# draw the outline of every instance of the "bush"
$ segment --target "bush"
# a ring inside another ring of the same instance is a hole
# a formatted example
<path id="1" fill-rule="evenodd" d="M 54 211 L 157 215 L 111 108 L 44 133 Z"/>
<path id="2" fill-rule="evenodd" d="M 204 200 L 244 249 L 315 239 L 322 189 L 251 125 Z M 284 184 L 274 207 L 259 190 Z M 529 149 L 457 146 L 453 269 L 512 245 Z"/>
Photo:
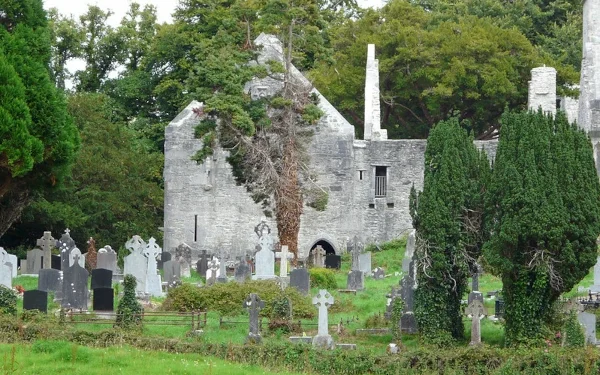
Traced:
<path id="1" fill-rule="evenodd" d="M 312 305 L 310 297 L 305 297 L 294 288 L 287 288 L 283 293 L 274 281 L 266 280 L 252 280 L 244 283 L 231 283 L 215 284 L 210 287 L 198 288 L 186 284 L 170 289 L 162 306 L 164 311 L 187 311 L 198 310 L 215 311 L 224 316 L 235 316 L 244 313 L 243 303 L 250 293 L 256 293 L 265 303 L 265 308 L 261 310 L 261 316 L 270 317 L 273 311 L 273 303 L 276 299 L 286 296 L 291 300 L 294 318 L 313 318 L 316 311 Z"/>
<path id="2" fill-rule="evenodd" d="M 334 271 L 329 269 L 323 268 L 313 268 L 309 270 L 310 276 L 311 287 L 322 289 L 326 289 L 330 291 L 337 289 L 337 284 Z"/>
<path id="3" fill-rule="evenodd" d="M 119 302 L 117 312 L 116 325 L 122 328 L 131 328 L 140 325 L 142 322 L 142 317 L 143 309 L 140 303 L 136 299 L 135 289 L 137 284 L 136 278 L 132 275 L 126 275 L 123 282 L 124 288 L 124 294 L 122 298 Z"/>
<path id="4" fill-rule="evenodd" d="M 7 288 L 4 286 L 0 285 L 0 314 L 7 314 L 16 315 L 17 311 L 17 297 L 15 292 L 11 289 Z"/>
<path id="5" fill-rule="evenodd" d="M 575 313 L 570 313 L 566 321 L 563 332 L 565 336 L 564 339 L 564 346 L 569 347 L 578 347 L 580 348 L 585 346 L 585 333 L 579 322 Z"/>

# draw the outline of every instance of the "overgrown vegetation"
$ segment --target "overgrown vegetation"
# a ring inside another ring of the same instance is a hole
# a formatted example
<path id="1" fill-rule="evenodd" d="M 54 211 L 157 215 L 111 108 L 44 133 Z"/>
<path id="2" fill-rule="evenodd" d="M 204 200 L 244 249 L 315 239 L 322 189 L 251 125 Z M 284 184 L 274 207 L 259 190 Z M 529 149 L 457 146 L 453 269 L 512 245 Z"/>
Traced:
<path id="1" fill-rule="evenodd" d="M 265 308 L 260 311 L 261 316 L 269 317 L 273 314 L 274 302 L 285 296 L 291 300 L 293 312 L 293 316 L 297 318 L 313 318 L 315 313 L 309 297 L 305 297 L 294 288 L 287 288 L 282 292 L 280 288 L 274 281 L 262 280 L 254 280 L 243 283 L 237 283 L 233 282 L 220 284 L 215 284 L 209 288 L 199 288 L 188 283 L 169 290 L 167 297 L 163 303 L 162 308 L 168 311 L 215 311 L 224 316 L 236 316 L 244 313 L 243 303 L 250 293 L 256 293 L 265 303 Z"/>
<path id="2" fill-rule="evenodd" d="M 310 282 L 311 288 L 324 289 L 331 291 L 336 290 L 338 287 L 334 271 L 330 269 L 324 268 L 309 268 Z"/>
<path id="3" fill-rule="evenodd" d="M 124 293 L 118 305 L 117 311 L 116 326 L 123 328 L 131 328 L 138 327 L 142 322 L 142 318 L 143 308 L 136 298 L 136 292 L 135 290 L 137 283 L 135 276 L 131 275 L 126 275 L 123 282 Z"/>
<path id="4" fill-rule="evenodd" d="M 15 291 L 4 286 L 0 284 L 0 314 L 4 314 L 17 315 L 17 297 Z"/>

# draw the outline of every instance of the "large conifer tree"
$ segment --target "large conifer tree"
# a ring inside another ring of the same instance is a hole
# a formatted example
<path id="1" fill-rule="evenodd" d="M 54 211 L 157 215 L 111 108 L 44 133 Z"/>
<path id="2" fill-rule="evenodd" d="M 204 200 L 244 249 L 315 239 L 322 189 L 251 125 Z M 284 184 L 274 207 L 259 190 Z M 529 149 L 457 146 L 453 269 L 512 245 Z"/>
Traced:
<path id="1" fill-rule="evenodd" d="M 427 342 L 444 345 L 462 337 L 464 332 L 460 308 L 460 302 L 466 289 L 469 270 L 480 253 L 482 241 L 481 232 L 483 213 L 483 200 L 485 183 L 489 175 L 489 164 L 484 153 L 477 150 L 473 143 L 473 139 L 460 126 L 456 118 L 440 123 L 432 130 L 428 139 L 425 156 L 424 183 L 423 191 L 417 195 L 413 188 L 411 195 L 410 209 L 417 235 L 417 248 L 415 253 L 417 265 L 417 279 L 419 285 L 415 294 L 415 314 L 420 331 Z"/>
<path id="2" fill-rule="evenodd" d="M 484 254 L 487 261 L 502 278 L 505 303 L 506 341 L 509 346 L 540 337 L 552 303 L 564 292 L 569 290 L 587 274 L 590 267 L 595 263 L 597 251 L 596 239 L 600 233 L 600 187 L 594 164 L 591 144 L 585 133 L 569 123 L 564 114 L 560 113 L 554 118 L 540 113 L 506 113 L 501 120 L 503 124 L 493 174 L 486 200 L 486 205 L 491 218 L 489 227 L 491 237 L 484 247 Z"/>

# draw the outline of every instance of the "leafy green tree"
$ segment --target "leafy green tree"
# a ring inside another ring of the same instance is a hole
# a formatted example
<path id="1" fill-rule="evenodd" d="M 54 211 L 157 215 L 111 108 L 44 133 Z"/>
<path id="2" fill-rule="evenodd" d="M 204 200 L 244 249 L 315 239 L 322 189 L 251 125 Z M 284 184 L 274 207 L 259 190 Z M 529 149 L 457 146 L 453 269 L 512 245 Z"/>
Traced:
<path id="1" fill-rule="evenodd" d="M 67 180 L 64 187 L 36 200 L 24 211 L 21 221 L 2 237 L 7 247 L 30 242 L 41 235 L 45 229 L 60 233 L 66 226 L 72 230 L 71 235 L 82 249 L 91 235 L 99 246 L 110 245 L 118 249 L 133 233 L 157 237 L 158 227 L 162 225 L 163 195 L 161 178 L 163 159 L 161 153 L 153 151 L 148 141 L 141 139 L 138 133 L 122 123 L 110 121 L 112 103 L 109 98 L 102 94 L 82 93 L 69 97 L 69 111 L 80 131 L 82 144 L 73 169 L 72 177 Z"/>
<path id="2" fill-rule="evenodd" d="M 596 261 L 597 251 L 596 239 L 600 233 L 600 186 L 594 163 L 591 144 L 586 134 L 568 121 L 562 112 L 553 117 L 537 112 L 507 113 L 502 118 L 503 126 L 486 200 L 491 237 L 484 247 L 484 256 L 491 269 L 502 278 L 505 304 L 506 340 L 507 345 L 515 345 L 542 337 L 545 321 L 549 318 L 552 304 L 564 292 L 569 290 L 583 278 Z"/>
<path id="3" fill-rule="evenodd" d="M 63 181 L 69 174 L 79 143 L 77 131 L 67 113 L 65 98 L 55 87 L 49 75 L 50 51 L 49 28 L 41 0 L 26 0 L 18 2 L 3 0 L 0 5 L 0 73 L 4 94 L 0 100 L 0 131 L 2 138 L 0 144 L 0 236 L 18 219 L 22 211 L 34 198 L 59 187 Z"/>
<path id="4" fill-rule="evenodd" d="M 433 128 L 429 136 L 426 149 L 423 191 L 417 195 L 413 188 L 410 201 L 410 211 L 416 231 L 417 245 L 415 255 L 417 266 L 417 279 L 419 286 L 415 293 L 415 315 L 421 333 L 426 341 L 439 345 L 446 345 L 457 339 L 462 339 L 464 332 L 460 303 L 465 292 L 470 269 L 480 254 L 482 244 L 485 239 L 480 236 L 483 225 L 484 188 L 489 176 L 489 165 L 484 152 L 476 150 L 473 140 L 461 126 L 456 118 L 445 122 L 441 122 Z"/>
<path id="5" fill-rule="evenodd" d="M 81 57 L 82 50 L 81 46 L 86 36 L 79 27 L 76 21 L 71 17 L 66 17 L 58 13 L 57 8 L 51 8 L 48 14 L 51 33 L 51 44 L 52 48 L 51 69 L 52 75 L 58 88 L 64 90 L 66 80 L 72 78 L 72 75 L 66 67 L 67 62 L 75 58 Z"/>
<path id="6" fill-rule="evenodd" d="M 380 10 L 367 10 L 360 19 L 350 19 L 330 32 L 334 64 L 321 62 L 310 74 L 319 90 L 356 125 L 357 136 L 362 137 L 364 96 L 364 68 L 366 61 L 366 44 L 375 43 L 380 69 L 380 84 L 382 108 L 382 126 L 386 127 L 391 138 L 425 138 L 432 127 L 440 121 L 457 116 L 468 130 L 472 130 L 477 138 L 492 137 L 499 126 L 499 119 L 505 108 L 524 108 L 527 100 L 527 89 L 531 69 L 543 61 L 526 37 L 516 29 L 505 29 L 497 25 L 489 18 L 479 18 L 469 15 L 447 20 L 439 20 L 435 13 L 427 11 L 404 0 L 392 0 Z"/>

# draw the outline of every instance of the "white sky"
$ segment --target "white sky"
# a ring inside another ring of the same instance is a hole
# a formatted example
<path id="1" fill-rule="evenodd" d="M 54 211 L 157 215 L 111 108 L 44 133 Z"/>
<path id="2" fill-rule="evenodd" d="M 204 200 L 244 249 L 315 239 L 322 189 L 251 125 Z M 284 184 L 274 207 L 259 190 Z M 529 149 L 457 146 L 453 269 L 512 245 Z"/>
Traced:
<path id="1" fill-rule="evenodd" d="M 110 9 L 115 14 L 109 19 L 109 23 L 114 26 L 117 26 L 129 7 L 131 0 L 44 0 L 44 7 L 47 9 L 54 7 L 58 9 L 60 14 L 68 15 L 72 15 L 77 18 L 86 11 L 88 5 L 96 5 L 103 9 Z M 158 23 L 171 22 L 171 15 L 178 4 L 178 0 L 136 0 L 142 7 L 146 4 L 153 4 L 157 9 Z M 381 7 L 385 0 L 358 0 L 358 4 L 363 7 Z"/>

